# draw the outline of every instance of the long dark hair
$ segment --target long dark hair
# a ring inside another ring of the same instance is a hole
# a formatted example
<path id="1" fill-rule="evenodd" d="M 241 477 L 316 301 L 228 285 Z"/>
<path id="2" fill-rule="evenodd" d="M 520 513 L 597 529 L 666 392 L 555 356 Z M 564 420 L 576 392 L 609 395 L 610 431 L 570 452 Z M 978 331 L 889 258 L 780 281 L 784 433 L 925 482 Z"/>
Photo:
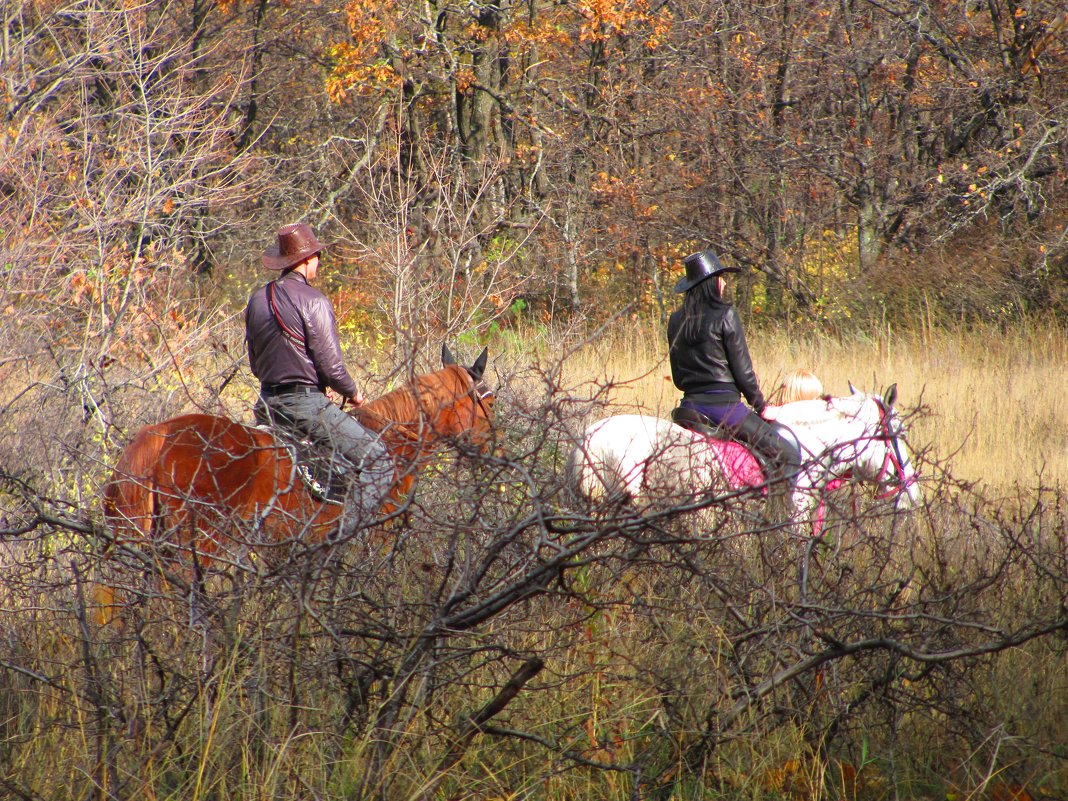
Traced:
<path id="1" fill-rule="evenodd" d="M 702 310 L 708 306 L 725 305 L 726 303 L 719 291 L 719 275 L 713 275 L 685 292 L 682 308 L 682 324 L 680 330 L 682 338 L 692 340 L 699 335 L 699 327 L 702 316 Z"/>

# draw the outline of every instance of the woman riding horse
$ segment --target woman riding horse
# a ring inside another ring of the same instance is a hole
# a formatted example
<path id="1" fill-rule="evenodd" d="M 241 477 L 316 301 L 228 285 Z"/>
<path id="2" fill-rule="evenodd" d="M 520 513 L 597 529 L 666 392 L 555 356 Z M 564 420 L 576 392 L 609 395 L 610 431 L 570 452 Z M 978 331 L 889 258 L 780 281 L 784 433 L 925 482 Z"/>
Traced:
<path id="1" fill-rule="evenodd" d="M 799 449 L 761 416 L 766 404 L 754 371 L 738 312 L 722 297 L 726 285 L 724 273 L 740 271 L 737 267 L 724 266 L 712 250 L 705 250 L 685 258 L 686 275 L 676 284 L 675 293 L 686 293 L 682 306 L 671 315 L 668 326 L 669 356 L 674 385 L 683 392 L 682 408 L 697 412 L 755 450 L 771 467 L 770 486 L 778 497 L 788 497 L 801 466 Z M 740 402 L 743 394 L 752 408 Z"/>

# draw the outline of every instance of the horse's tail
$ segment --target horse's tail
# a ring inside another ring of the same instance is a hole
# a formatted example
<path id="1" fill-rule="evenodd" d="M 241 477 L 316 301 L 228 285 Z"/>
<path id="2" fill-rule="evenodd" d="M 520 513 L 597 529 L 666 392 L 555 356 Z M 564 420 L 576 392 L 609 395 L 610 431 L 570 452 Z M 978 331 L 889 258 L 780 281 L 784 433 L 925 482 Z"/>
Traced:
<path id="1" fill-rule="evenodd" d="M 125 449 L 103 489 L 102 498 L 103 513 L 113 538 L 107 547 L 131 539 L 149 538 L 157 511 L 154 472 L 153 467 L 158 464 L 161 447 L 165 440 L 156 426 L 146 426 L 139 431 Z M 120 619 L 124 593 L 109 581 L 94 581 L 91 592 L 95 622 L 101 626 L 109 625 Z"/>
<path id="2" fill-rule="evenodd" d="M 122 454 L 103 490 L 103 509 L 105 517 L 117 539 L 127 534 L 139 537 L 148 537 L 151 532 L 153 520 L 156 513 L 156 495 L 154 469 L 159 463 L 160 452 L 165 440 L 157 426 L 146 426 L 139 430 Z"/>
<path id="3" fill-rule="evenodd" d="M 587 458 L 584 444 L 579 444 L 573 448 L 566 464 L 565 475 L 566 486 L 578 497 L 593 500 L 598 498 L 597 485 L 599 485 Z"/>

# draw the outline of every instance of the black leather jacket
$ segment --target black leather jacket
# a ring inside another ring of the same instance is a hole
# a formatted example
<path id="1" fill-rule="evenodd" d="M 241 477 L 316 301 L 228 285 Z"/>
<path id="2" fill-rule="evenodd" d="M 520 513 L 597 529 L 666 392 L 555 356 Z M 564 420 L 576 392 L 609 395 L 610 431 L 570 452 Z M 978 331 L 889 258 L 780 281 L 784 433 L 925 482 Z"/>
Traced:
<path id="1" fill-rule="evenodd" d="M 251 369 L 262 385 L 304 384 L 333 389 L 347 399 L 357 394 L 357 385 L 345 366 L 340 346 L 335 315 L 329 300 L 320 292 L 309 285 L 300 273 L 289 272 L 275 282 L 274 300 L 277 310 L 287 328 L 305 342 L 296 341 L 284 333 L 270 308 L 266 285 L 252 292 L 245 313 L 246 341 Z"/>
<path id="2" fill-rule="evenodd" d="M 692 329 L 683 330 L 683 308 L 676 310 L 670 317 L 668 327 L 669 357 L 674 385 L 686 396 L 698 402 L 723 402 L 724 397 L 740 401 L 739 393 L 744 395 L 749 404 L 758 414 L 764 410 L 765 402 L 752 363 L 739 316 L 733 306 L 722 302 L 713 302 L 701 306 L 698 324 Z"/>

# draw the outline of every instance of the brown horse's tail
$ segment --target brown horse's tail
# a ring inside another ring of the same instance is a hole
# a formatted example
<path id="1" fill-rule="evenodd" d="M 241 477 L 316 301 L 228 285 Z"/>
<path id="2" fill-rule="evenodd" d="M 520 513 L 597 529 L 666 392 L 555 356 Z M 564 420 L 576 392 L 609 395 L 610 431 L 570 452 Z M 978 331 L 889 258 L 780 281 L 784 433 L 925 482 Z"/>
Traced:
<path id="1" fill-rule="evenodd" d="M 126 540 L 146 538 L 150 536 L 156 511 L 156 493 L 152 469 L 158 462 L 162 445 L 165 440 L 158 430 L 158 426 L 148 426 L 141 429 L 125 449 L 103 489 L 102 502 L 104 516 L 113 538 L 107 546 L 108 550 Z M 108 582 L 95 581 L 91 591 L 95 622 L 102 627 L 121 619 L 122 592 Z"/>
<path id="2" fill-rule="evenodd" d="M 122 454 L 103 490 L 103 509 L 105 518 L 118 541 L 126 536 L 147 537 L 151 534 L 152 525 L 156 510 L 156 491 L 154 475 L 154 468 L 159 462 L 160 452 L 165 440 L 158 430 L 158 426 L 146 426 L 138 432 Z"/>

